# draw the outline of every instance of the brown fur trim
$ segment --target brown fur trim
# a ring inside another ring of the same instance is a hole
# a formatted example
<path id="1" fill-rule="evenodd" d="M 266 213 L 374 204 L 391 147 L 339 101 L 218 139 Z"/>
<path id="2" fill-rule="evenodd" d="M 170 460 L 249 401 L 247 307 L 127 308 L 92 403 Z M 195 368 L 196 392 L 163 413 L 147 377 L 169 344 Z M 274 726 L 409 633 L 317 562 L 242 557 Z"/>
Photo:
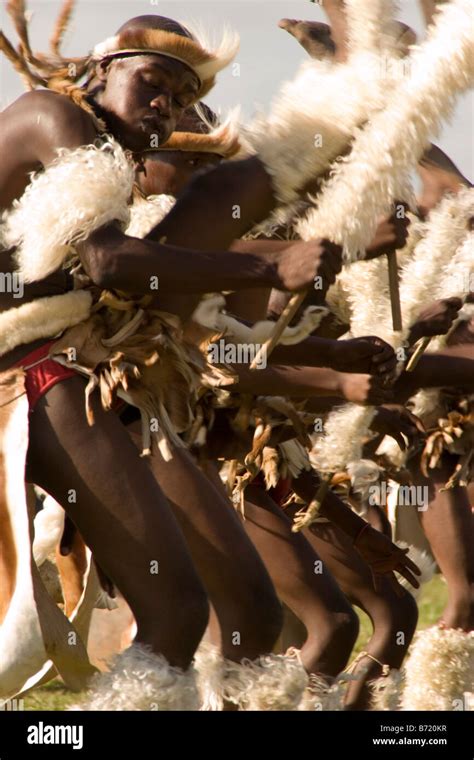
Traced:
<path id="1" fill-rule="evenodd" d="M 215 52 L 208 50 L 196 40 L 167 31 L 154 29 L 130 29 L 106 40 L 95 47 L 93 54 L 94 60 L 100 60 L 132 53 L 154 53 L 170 57 L 180 61 L 191 68 L 199 78 L 201 85 L 197 98 L 202 98 L 214 86 L 216 74 L 231 62 L 237 51 L 237 37 L 224 37 L 223 41 Z"/>
<path id="2" fill-rule="evenodd" d="M 237 136 L 218 129 L 209 134 L 199 134 L 191 132 L 174 132 L 163 147 L 160 147 L 160 151 L 173 150 L 177 151 L 190 152 L 213 153 L 221 156 L 224 158 L 230 158 L 236 155 L 242 149 Z M 157 150 L 153 148 L 153 153 Z"/>

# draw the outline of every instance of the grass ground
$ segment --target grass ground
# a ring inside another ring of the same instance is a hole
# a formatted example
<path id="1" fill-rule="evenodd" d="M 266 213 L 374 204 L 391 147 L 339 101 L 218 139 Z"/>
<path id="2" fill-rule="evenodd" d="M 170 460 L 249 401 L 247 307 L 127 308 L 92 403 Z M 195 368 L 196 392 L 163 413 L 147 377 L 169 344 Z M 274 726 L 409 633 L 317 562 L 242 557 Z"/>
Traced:
<path id="1" fill-rule="evenodd" d="M 80 695 L 73 693 L 64 687 L 60 681 L 56 680 L 34 691 L 24 698 L 24 709 L 29 710 L 48 710 L 59 711 L 64 710 L 75 703 L 80 699 Z M 418 628 L 423 629 L 433 624 L 439 617 L 446 602 L 447 594 L 445 581 L 439 576 L 435 576 L 423 589 L 419 601 L 419 608 L 420 612 Z M 371 627 L 368 617 L 364 613 L 359 612 L 361 625 L 359 637 L 355 647 L 354 655 L 363 650 L 370 635 Z"/>

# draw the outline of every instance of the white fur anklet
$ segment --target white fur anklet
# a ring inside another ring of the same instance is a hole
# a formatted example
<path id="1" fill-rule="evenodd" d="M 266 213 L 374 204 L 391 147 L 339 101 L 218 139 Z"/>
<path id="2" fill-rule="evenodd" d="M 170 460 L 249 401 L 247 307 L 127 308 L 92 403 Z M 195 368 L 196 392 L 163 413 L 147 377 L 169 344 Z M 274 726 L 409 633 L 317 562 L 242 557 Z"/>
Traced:
<path id="1" fill-rule="evenodd" d="M 226 659 L 223 686 L 224 699 L 238 706 L 238 710 L 253 711 L 292 711 L 297 710 L 308 681 L 307 673 L 296 656 L 270 654 L 254 660 L 244 660 L 238 664 Z"/>
<path id="2" fill-rule="evenodd" d="M 403 671 L 392 668 L 387 676 L 382 676 L 369 682 L 371 690 L 371 710 L 380 711 L 395 711 L 399 710 L 403 687 Z"/>
<path id="3" fill-rule="evenodd" d="M 245 659 L 240 662 L 234 662 L 223 658 L 218 649 L 204 642 L 199 648 L 195 660 L 198 684 L 201 700 L 201 710 L 223 710 L 226 702 L 234 704 L 242 711 L 277 711 L 296 710 L 301 700 L 308 681 L 308 675 L 296 656 L 270 654 L 254 660 Z"/>
<path id="4" fill-rule="evenodd" d="M 171 666 L 163 656 L 153 654 L 149 648 L 139 644 L 134 644 L 114 659 L 111 670 L 94 678 L 88 700 L 73 709 L 92 711 L 188 711 L 197 710 L 199 706 L 194 667 L 191 666 L 185 673 L 179 668 Z"/>
<path id="5" fill-rule="evenodd" d="M 402 700 L 402 710 L 417 710 L 446 711 L 467 709 L 465 695 L 471 691 L 474 680 L 474 632 L 467 633 L 460 630 L 449 629 L 445 630 L 438 627 L 432 627 L 417 634 L 405 667 L 405 687 Z"/>

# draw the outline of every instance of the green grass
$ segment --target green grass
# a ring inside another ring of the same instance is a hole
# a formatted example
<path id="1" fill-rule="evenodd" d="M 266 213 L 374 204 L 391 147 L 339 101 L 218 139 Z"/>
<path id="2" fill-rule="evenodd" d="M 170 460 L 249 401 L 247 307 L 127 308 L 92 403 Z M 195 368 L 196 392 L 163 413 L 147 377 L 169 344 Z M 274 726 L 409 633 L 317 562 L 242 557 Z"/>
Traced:
<path id="1" fill-rule="evenodd" d="M 24 698 L 24 704 L 25 710 L 50 710 L 59 711 L 64 710 L 81 700 L 81 695 L 70 691 L 59 681 L 55 680 L 35 690 Z M 419 618 L 418 629 L 424 629 L 435 623 L 441 614 L 447 599 L 447 592 L 446 585 L 441 576 L 437 575 L 427 584 L 423 588 L 419 600 Z M 362 612 L 358 611 L 361 625 L 359 637 L 354 650 L 353 656 L 363 650 L 371 634 L 371 625 L 367 616 Z"/>

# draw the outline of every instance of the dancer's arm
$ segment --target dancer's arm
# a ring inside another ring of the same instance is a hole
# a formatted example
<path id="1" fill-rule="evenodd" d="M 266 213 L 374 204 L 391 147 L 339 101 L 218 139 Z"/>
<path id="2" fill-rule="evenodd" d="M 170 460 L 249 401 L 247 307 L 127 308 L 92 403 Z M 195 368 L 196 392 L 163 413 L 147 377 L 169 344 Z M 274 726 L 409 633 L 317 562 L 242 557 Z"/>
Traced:
<path id="1" fill-rule="evenodd" d="M 234 365 L 233 369 L 238 375 L 239 381 L 235 389 L 242 393 L 251 393 L 255 395 L 284 396 L 295 398 L 304 398 L 311 399 L 317 397 L 326 396 L 331 398 L 332 403 L 350 401 L 354 403 L 378 405 L 389 402 L 392 398 L 392 390 L 382 384 L 381 380 L 375 376 L 366 374 L 347 374 L 324 368 L 273 366 L 253 371 L 243 365 Z"/>

